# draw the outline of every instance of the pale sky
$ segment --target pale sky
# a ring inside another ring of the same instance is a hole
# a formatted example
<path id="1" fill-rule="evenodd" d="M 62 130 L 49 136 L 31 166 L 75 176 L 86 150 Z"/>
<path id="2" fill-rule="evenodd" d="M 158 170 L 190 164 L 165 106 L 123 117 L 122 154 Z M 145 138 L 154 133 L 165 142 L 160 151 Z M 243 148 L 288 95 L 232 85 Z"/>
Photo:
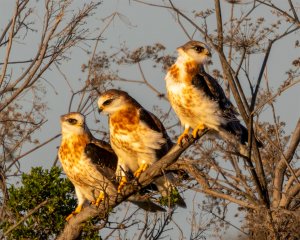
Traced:
<path id="1" fill-rule="evenodd" d="M 176 54 L 175 49 L 189 40 L 175 20 L 171 12 L 165 9 L 146 6 L 132 1 L 120 0 L 109 0 L 100 5 L 88 23 L 91 30 L 98 28 L 102 30 L 106 23 L 101 20 L 116 11 L 125 16 L 122 21 L 117 18 L 103 35 L 105 41 L 99 45 L 98 51 L 114 52 L 124 44 L 131 49 L 146 45 L 150 45 L 158 42 L 166 46 L 166 53 Z M 46 83 L 47 91 L 45 98 L 48 103 L 49 109 L 46 113 L 48 121 L 45 125 L 36 135 L 41 143 L 60 132 L 59 116 L 67 112 L 71 95 L 67 83 L 53 66 L 44 76 L 56 89 Z M 290 65 L 292 60 L 299 56 L 300 51 L 294 48 L 294 41 L 299 38 L 299 33 L 295 33 L 285 40 L 275 44 L 268 65 L 268 74 L 271 87 L 275 90 L 288 77 L 285 73 Z M 300 85 L 297 85 L 280 96 L 276 101 L 275 105 L 281 120 L 287 122 L 286 131 L 290 132 L 294 127 L 299 117 Z M 75 91 L 82 87 L 87 77 L 87 73 L 81 73 L 81 65 L 86 64 L 90 56 L 80 48 L 73 48 L 69 54 L 70 60 L 62 64 L 61 69 L 67 77 Z M 27 171 L 34 166 L 50 167 L 56 157 L 60 139 L 56 140 L 25 158 L 21 160 L 21 169 Z M 119 84 L 148 110 L 152 110 L 153 103 L 159 105 L 166 109 L 170 106 L 165 100 L 159 100 L 147 87 L 133 84 Z M 32 33 L 23 44 L 15 43 L 16 49 L 11 56 L 11 60 L 19 60 L 31 58 L 32 51 L 37 48 L 38 33 Z M 200 11 L 214 6 L 214 1 L 202 0 L 192 0 L 186 1 L 174 0 L 175 5 L 188 15 L 193 16 L 192 10 Z M 144 68 L 147 79 L 160 91 L 165 92 L 164 73 L 152 70 L 150 63 L 143 63 Z M 2 29 L 7 22 L 14 6 L 14 0 L 2 0 L 0 4 L 0 28 Z M 188 231 L 186 224 L 192 204 L 193 193 L 184 193 L 189 209 L 185 210 L 179 209 L 174 218 L 179 219 L 177 223 L 182 225 Z M 120 75 L 134 79 L 141 79 L 135 67 L 124 65 L 121 69 Z M 35 15 L 36 29 L 41 27 L 41 1 L 33 1 L 36 5 Z M 258 78 L 258 70 L 263 60 L 260 54 L 251 67 L 253 71 L 253 80 Z M 222 2 L 223 18 L 227 18 L 230 11 L 229 4 Z M 270 111 L 267 107 L 263 114 L 263 120 L 272 120 Z M 209 69 L 220 68 L 218 61 L 213 51 L 213 64 Z M 256 16 L 271 16 L 269 10 L 261 10 Z M 87 123 L 92 128 L 96 129 L 93 119 L 88 118 Z M 101 122 L 107 123 L 107 117 L 96 114 Z M 228 215 L 228 220 L 237 224 L 237 220 L 232 217 L 234 213 Z M 33 146 L 26 146 L 21 150 L 25 153 Z M 196 34 L 193 39 L 203 41 L 200 35 Z M 4 50 L 0 48 L 0 56 L 3 60 Z M 212 32 L 214 19 L 212 16 L 210 27 Z M 80 6 L 83 1 L 74 1 L 74 4 Z M 16 73 L 21 70 L 15 65 L 13 69 Z M 230 233 L 235 235 L 236 231 L 230 227 Z M 190 33 L 194 30 L 185 23 Z M 94 43 L 89 41 L 90 47 L 94 48 Z M 161 1 L 150 1 L 154 3 L 161 4 Z M 299 7 L 300 1 L 294 1 Z M 81 44 L 84 49 L 89 47 Z M 182 131 L 178 126 L 178 132 Z M 236 11 L 238 17 L 240 12 Z M 74 106 L 73 111 L 78 107 Z"/>

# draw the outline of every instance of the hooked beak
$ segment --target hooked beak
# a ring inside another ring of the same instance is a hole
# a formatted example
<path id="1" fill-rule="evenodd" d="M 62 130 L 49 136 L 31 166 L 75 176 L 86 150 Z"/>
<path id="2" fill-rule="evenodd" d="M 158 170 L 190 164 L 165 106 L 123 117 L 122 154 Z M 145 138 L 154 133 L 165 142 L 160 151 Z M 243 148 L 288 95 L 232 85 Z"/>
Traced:
<path id="1" fill-rule="evenodd" d="M 205 52 L 206 56 L 211 57 L 211 52 L 207 49 L 205 49 Z"/>
<path id="2" fill-rule="evenodd" d="M 210 51 L 209 50 L 205 50 L 207 51 L 205 52 L 208 57 L 212 57 L 212 55 Z"/>
<path id="3" fill-rule="evenodd" d="M 101 107 L 98 108 L 98 113 L 100 114 L 103 110 L 103 108 Z"/>

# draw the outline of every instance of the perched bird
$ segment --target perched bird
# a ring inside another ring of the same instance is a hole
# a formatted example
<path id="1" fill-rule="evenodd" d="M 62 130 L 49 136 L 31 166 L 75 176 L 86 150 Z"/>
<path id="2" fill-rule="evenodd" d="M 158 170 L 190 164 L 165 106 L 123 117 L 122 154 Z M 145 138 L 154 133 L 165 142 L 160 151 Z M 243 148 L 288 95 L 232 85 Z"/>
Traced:
<path id="1" fill-rule="evenodd" d="M 117 195 L 117 184 L 115 174 L 117 166 L 117 157 L 109 144 L 104 141 L 99 140 L 93 137 L 85 123 L 85 118 L 81 113 L 73 112 L 60 117 L 61 125 L 62 139 L 58 154 L 60 160 L 63 168 L 67 176 L 74 185 L 76 194 L 78 199 L 78 204 L 74 212 L 73 212 L 67 217 L 67 221 L 74 215 L 80 212 L 85 202 L 88 201 L 98 206 L 103 199 L 107 196 L 113 197 Z M 164 209 L 153 203 L 148 200 L 140 200 L 137 196 L 133 196 L 128 199 L 145 210 L 154 211 L 164 211 Z"/>
<path id="2" fill-rule="evenodd" d="M 128 172 L 132 172 L 136 178 L 151 165 L 157 161 L 169 151 L 173 144 L 160 120 L 153 114 L 145 109 L 134 99 L 125 92 L 120 90 L 111 89 L 100 95 L 98 102 L 99 112 L 107 113 L 109 116 L 110 142 L 113 149 L 118 157 L 118 164 L 117 175 L 122 178 L 119 187 L 119 193 L 127 182 L 126 173 Z M 172 184 L 173 173 L 169 173 L 164 176 L 159 177 L 154 182 L 162 196 L 169 196 L 172 190 L 178 191 Z M 182 207 L 186 207 L 184 200 L 178 195 L 176 204 Z"/>
<path id="3" fill-rule="evenodd" d="M 165 78 L 168 97 L 171 105 L 185 129 L 183 133 L 179 137 L 177 142 L 180 146 L 184 138 L 187 137 L 191 128 L 193 129 L 192 134 L 195 139 L 198 135 L 198 132 L 206 128 L 218 133 L 222 137 L 227 138 L 228 133 L 232 134 L 238 137 L 239 141 L 244 145 L 248 139 L 248 131 L 240 122 L 237 117 L 238 113 L 233 105 L 226 96 L 222 88 L 216 80 L 204 71 L 204 65 L 211 56 L 210 50 L 204 43 L 197 41 L 190 41 L 182 46 L 177 48 L 178 53 L 178 57 L 175 63 L 169 69 Z"/>

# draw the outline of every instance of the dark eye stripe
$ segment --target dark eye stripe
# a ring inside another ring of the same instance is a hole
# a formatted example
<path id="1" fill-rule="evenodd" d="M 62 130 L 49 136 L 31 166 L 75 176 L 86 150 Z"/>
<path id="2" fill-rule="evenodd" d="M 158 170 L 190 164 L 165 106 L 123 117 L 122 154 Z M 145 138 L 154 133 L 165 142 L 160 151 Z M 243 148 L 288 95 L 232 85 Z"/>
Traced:
<path id="1" fill-rule="evenodd" d="M 104 100 L 103 105 L 105 105 L 105 106 L 110 104 L 113 100 L 114 99 L 109 99 L 105 101 Z"/>
<path id="2" fill-rule="evenodd" d="M 198 52 L 200 53 L 201 52 L 205 49 L 203 48 L 205 47 L 197 46 L 192 47 Z"/>
<path id="3" fill-rule="evenodd" d="M 67 120 L 69 123 L 73 125 L 77 123 L 77 120 L 72 118 L 71 118 Z"/>

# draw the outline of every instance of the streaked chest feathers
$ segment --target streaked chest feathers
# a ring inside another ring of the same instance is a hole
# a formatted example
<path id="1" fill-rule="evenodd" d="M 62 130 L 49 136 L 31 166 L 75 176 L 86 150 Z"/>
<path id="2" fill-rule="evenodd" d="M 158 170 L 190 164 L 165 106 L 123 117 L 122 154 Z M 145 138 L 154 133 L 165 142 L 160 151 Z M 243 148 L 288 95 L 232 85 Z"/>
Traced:
<path id="1" fill-rule="evenodd" d="M 199 89 L 191 83 L 194 76 L 198 73 L 198 66 L 194 64 L 190 63 L 181 63 L 179 64 L 174 64 L 170 69 L 166 77 L 166 86 L 168 94 L 169 101 L 180 120 L 182 125 L 192 127 L 190 128 L 195 128 L 201 123 L 210 128 L 217 130 L 222 122 L 222 114 L 218 106 L 218 103 L 214 101 L 207 96 L 203 90 Z"/>
<path id="2" fill-rule="evenodd" d="M 97 183 L 98 173 L 96 167 L 92 164 L 91 160 L 87 157 L 84 151 L 86 145 L 89 141 L 88 137 L 83 135 L 84 136 L 78 136 L 66 139 L 65 141 L 63 138 L 59 151 L 59 157 L 63 168 L 69 179 L 75 184 L 84 186 L 88 184 L 88 185 L 92 185 Z"/>
<path id="3" fill-rule="evenodd" d="M 156 150 L 160 149 L 165 142 L 166 141 L 163 137 L 162 133 L 153 130 L 143 122 L 140 120 L 139 113 L 139 109 L 132 107 L 127 107 L 115 113 L 110 116 L 110 138 L 112 147 L 118 156 L 120 163 L 126 164 L 131 170 L 135 171 L 141 163 L 146 163 L 151 164 L 156 161 Z"/>

